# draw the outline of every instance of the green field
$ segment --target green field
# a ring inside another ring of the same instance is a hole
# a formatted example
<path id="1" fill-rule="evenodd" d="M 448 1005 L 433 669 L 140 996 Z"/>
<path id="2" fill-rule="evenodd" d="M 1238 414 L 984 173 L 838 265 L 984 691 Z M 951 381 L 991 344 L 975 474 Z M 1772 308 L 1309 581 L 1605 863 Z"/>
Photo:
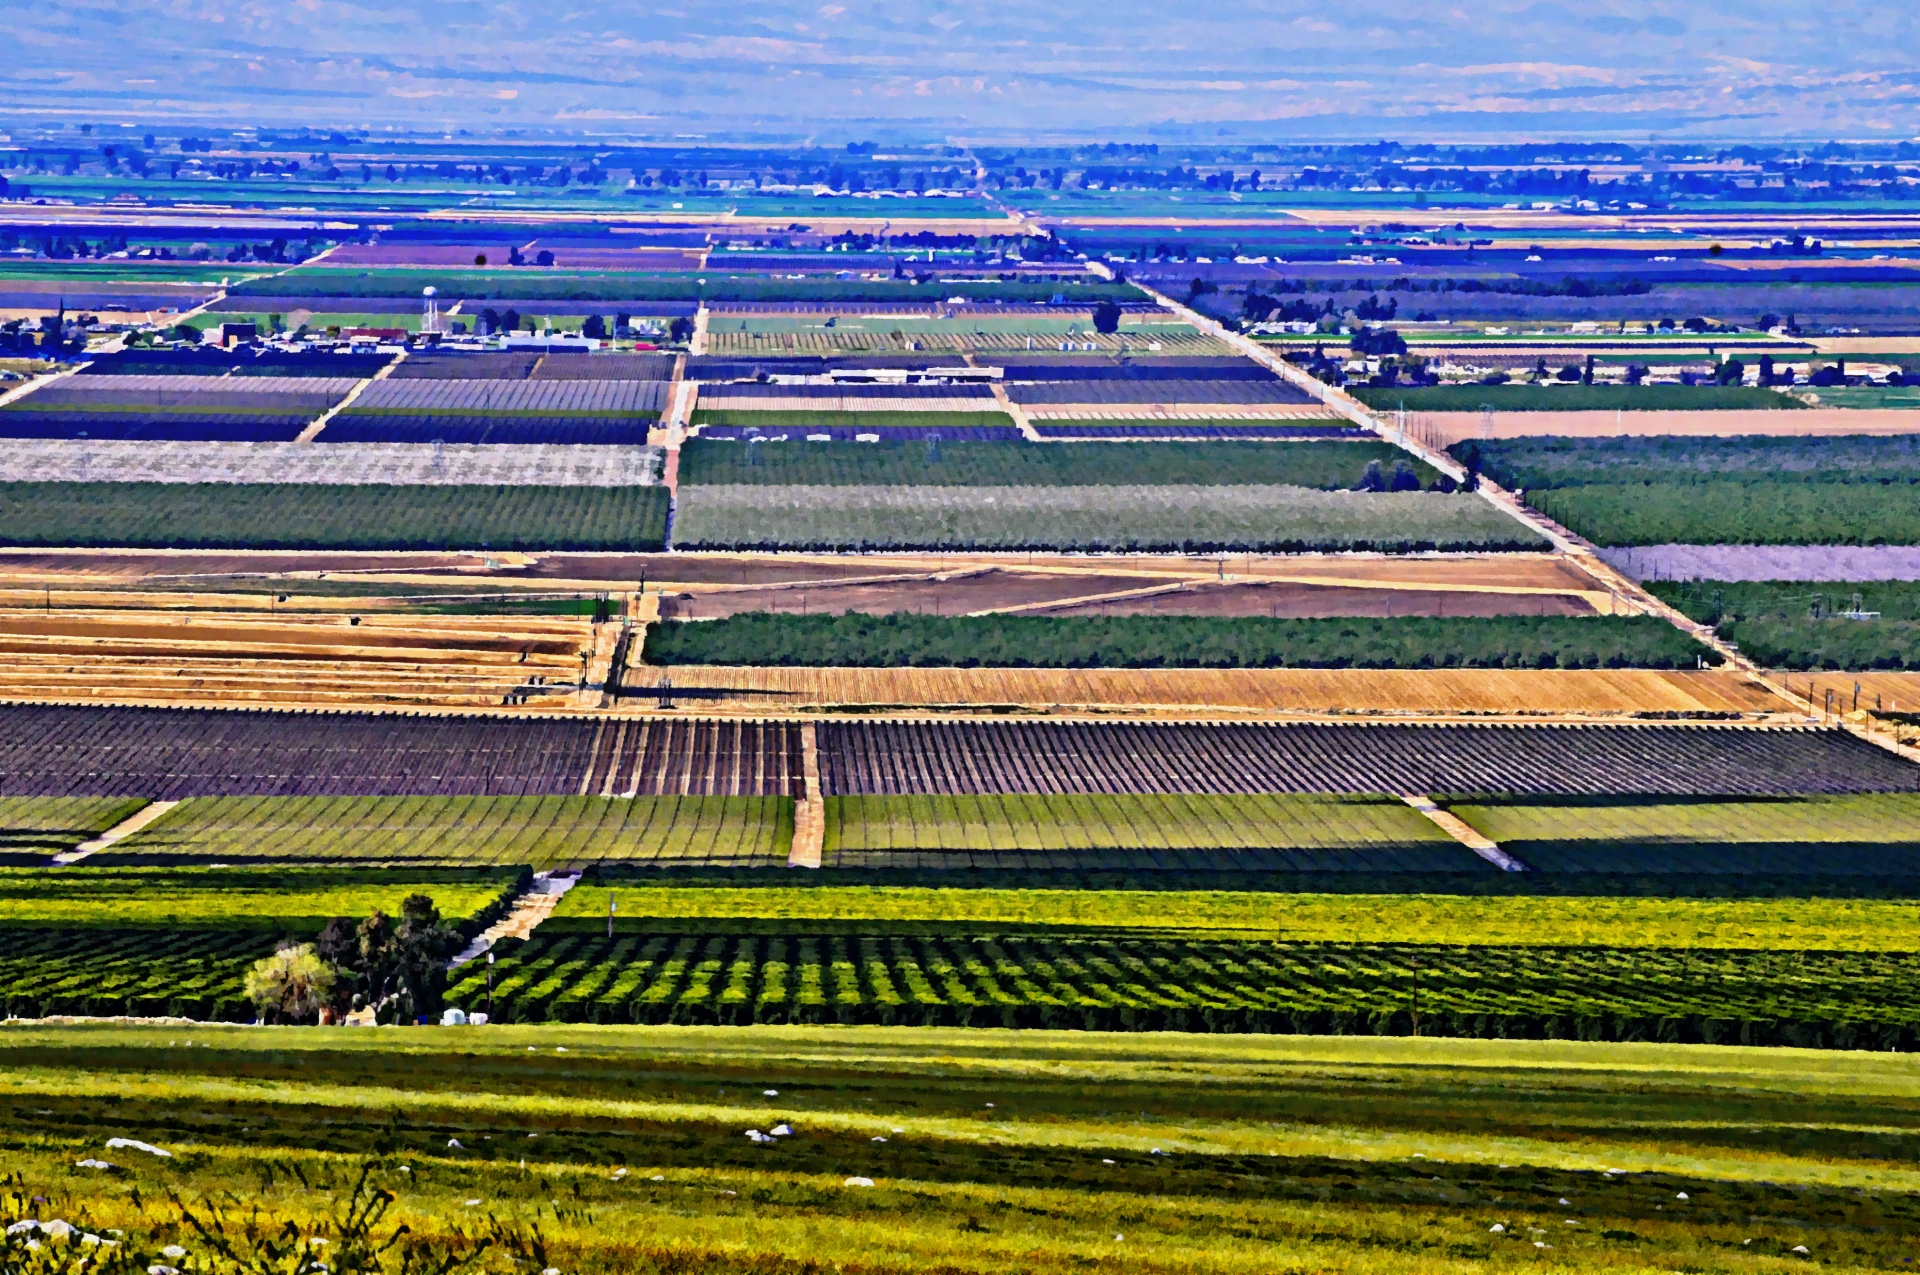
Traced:
<path id="1" fill-rule="evenodd" d="M 1807 582 L 1767 583 L 1651 581 L 1645 587 L 1692 618 L 1707 623 L 1765 667 L 1796 670 L 1907 670 L 1920 668 L 1920 582 L 1811 583 Z M 1854 620 L 1835 615 L 1852 607 L 1853 595 L 1860 594 L 1862 611 L 1880 613 L 1876 620 Z"/>
<path id="2" fill-rule="evenodd" d="M 462 874 L 374 873 L 336 868 L 102 868 L 90 856 L 83 867 L 0 870 L 0 929 L 102 927 L 264 930 L 277 933 L 311 934 L 335 916 L 364 917 L 377 908 L 397 916 L 402 898 L 413 892 L 431 895 L 445 916 L 457 920 L 483 913 L 520 888 L 520 874 L 512 870 Z"/>
<path id="3" fill-rule="evenodd" d="M 1810 797 L 1729 802 L 1709 800 L 1457 805 L 1451 811 L 1535 869 L 1545 872 L 1684 873 L 1738 873 L 1808 872 L 1835 875 L 1913 875 L 1920 866 L 1920 796 L 1891 794 L 1874 796 Z"/>
<path id="4" fill-rule="evenodd" d="M 9 797 L 0 799 L 0 865 L 11 863 L 38 863 L 55 854 L 67 851 L 118 824 L 147 804 L 139 798 Z"/>
<path id="5" fill-rule="evenodd" d="M 1426 1033 L 1459 1037 L 1693 1041 L 1910 1049 L 1920 1037 L 1919 959 L 1912 954 L 1584 948 L 1567 941 L 1540 947 L 1440 947 L 1392 943 L 1238 941 L 1145 933 L 1084 936 L 877 931 L 755 934 L 691 933 L 682 925 L 619 937 L 542 931 L 526 943 L 502 944 L 489 995 L 485 971 L 469 969 L 448 988 L 449 1001 L 508 1021 L 726 1025 L 811 1023 L 1390 1036 Z"/>
<path id="6" fill-rule="evenodd" d="M 476 1234 L 492 1240 L 470 1269 L 713 1275 L 729 1272 L 1178 1272 L 1559 1270 L 1741 1272 L 1789 1269 L 1798 1261 L 1851 1270 L 1896 1269 L 1920 1235 L 1920 1176 L 1909 1165 L 1920 1126 L 1920 1089 L 1902 1056 L 1572 1042 L 1021 1034 L 870 1028 L 604 1028 L 549 1025 L 429 1031 L 11 1026 L 0 1082 L 16 1110 L 0 1138 L 19 1197 L 44 1196 L 43 1217 L 120 1235 L 131 1270 L 180 1261 L 161 1252 L 176 1241 L 201 1258 L 211 1247 L 182 1217 L 221 1215 L 221 1234 L 244 1253 L 281 1230 L 330 1238 L 329 1256 L 382 1243 L 403 1224 L 419 1271 L 425 1246 L 471 1254 Z M 363 1170 L 391 1204 L 370 1226 L 341 1225 Z M 168 1159 L 103 1147 L 109 1136 L 149 1139 L 172 1153 Z M 761 1146 L 741 1135 L 785 1123 L 794 1132 Z M 115 1171 L 75 1172 L 77 1159 L 111 1159 Z"/>
<path id="7" fill-rule="evenodd" d="M 662 487 L 397 486 L 387 485 L 0 482 L 0 545 L 40 547 L 367 549 L 659 549 L 664 538 L 668 498 Z"/>
<path id="8" fill-rule="evenodd" d="M 1383 441 L 1258 443 L 1254 442 L 1049 444 L 954 441 L 931 447 L 921 442 L 744 444 L 693 439 L 682 447 L 679 474 L 680 484 L 903 486 L 973 486 L 1280 485 L 1339 491 L 1359 485 L 1370 463 L 1378 465 L 1389 479 L 1402 460 L 1421 487 L 1430 486 L 1440 475 Z"/>
<path id="9" fill-rule="evenodd" d="M 1320 550 L 1384 551 L 1533 549 L 1545 544 L 1535 533 L 1475 496 L 1423 492 L 1328 492 L 1293 486 L 1013 486 L 985 489 L 884 486 L 767 486 L 737 484 L 691 486 L 678 497 L 673 538 L 676 548 L 832 550 L 893 549 L 959 549 L 1212 552 L 1225 549 L 1285 552 Z"/>
<path id="10" fill-rule="evenodd" d="M 1890 487 L 1877 483 L 1786 483 L 1761 480 L 1578 486 L 1527 492 L 1528 503 L 1583 537 L 1610 547 L 1672 544 L 1828 545 L 1920 544 L 1920 507 L 1907 484 Z"/>
<path id="11" fill-rule="evenodd" d="M 1019 616 L 931 616 L 912 613 L 807 615 L 744 612 L 720 619 L 650 625 L 642 653 L 647 664 L 894 667 L 1258 668 L 1263 667 L 1413 668 L 1443 667 L 1544 668 L 1692 668 L 1712 652 L 1656 617 L 1569 617 L 1288 619 L 1173 616 L 1073 617 Z"/>
<path id="12" fill-rule="evenodd" d="M 348 862 L 486 867 L 524 864 L 537 869 L 595 862 L 785 862 L 792 841 L 792 799 L 768 797 L 415 797 L 213 797 L 188 799 L 152 824 L 87 860 L 99 864 L 206 862 Z"/>
<path id="13" fill-rule="evenodd" d="M 604 934 L 609 896 L 617 903 L 616 933 L 769 934 L 1126 934 L 1136 937 L 1206 937 L 1310 943 L 1413 944 L 1432 947 L 1810 951 L 1920 954 L 1920 902 L 1902 897 L 1735 898 L 1557 894 L 1290 893 L 1238 890 L 1135 890 L 835 885 L 790 884 L 776 874 L 749 885 L 653 885 L 620 875 L 585 881 L 568 893 L 540 934 Z"/>
<path id="14" fill-rule="evenodd" d="M 1648 435 L 1604 438 L 1536 437 L 1458 442 L 1448 450 L 1463 463 L 1476 459 L 1484 475 L 1506 487 L 1531 491 L 1576 486 L 1705 483 L 1728 481 L 1906 486 L 1920 481 L 1920 437 L 1904 435 L 1698 437 L 1679 435 Z"/>
<path id="15" fill-rule="evenodd" d="M 1366 405 L 1385 412 L 1403 407 L 1410 412 L 1552 411 L 1796 410 L 1807 405 L 1789 395 L 1761 387 L 1657 385 L 1585 385 L 1575 383 L 1528 385 L 1521 384 L 1414 387 L 1354 387 L 1351 392 Z"/>
<path id="16" fill-rule="evenodd" d="M 835 866 L 931 866 L 960 859 L 983 868 L 999 861 L 1030 868 L 1052 859 L 1061 866 L 1123 863 L 1147 868 L 1227 863 L 1306 870 L 1350 860 L 1354 868 L 1396 865 L 1404 859 L 1433 871 L 1470 870 L 1482 864 L 1405 803 L 1391 799 L 1276 795 L 1014 795 L 833 796 L 825 799 L 825 862 Z M 1122 856 L 1102 855 L 1105 850 L 1139 852 Z"/>

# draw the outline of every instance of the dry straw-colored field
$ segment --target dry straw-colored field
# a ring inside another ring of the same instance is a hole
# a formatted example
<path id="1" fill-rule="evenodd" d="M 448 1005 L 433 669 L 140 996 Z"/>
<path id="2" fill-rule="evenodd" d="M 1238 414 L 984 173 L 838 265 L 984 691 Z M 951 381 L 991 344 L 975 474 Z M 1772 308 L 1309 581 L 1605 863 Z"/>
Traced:
<path id="1" fill-rule="evenodd" d="M 1207 670 L 916 669 L 764 668 L 685 666 L 668 670 L 630 669 L 628 686 L 652 686 L 666 673 L 676 689 L 722 689 L 746 693 L 735 699 L 700 701 L 701 711 L 777 712 L 813 709 L 898 707 L 964 711 L 1002 708 L 1151 714 L 1216 713 L 1237 715 L 1358 714 L 1521 714 L 1611 716 L 1650 712 L 1781 712 L 1787 704 L 1739 673 L 1624 670 L 1347 670 L 1311 669 Z"/>

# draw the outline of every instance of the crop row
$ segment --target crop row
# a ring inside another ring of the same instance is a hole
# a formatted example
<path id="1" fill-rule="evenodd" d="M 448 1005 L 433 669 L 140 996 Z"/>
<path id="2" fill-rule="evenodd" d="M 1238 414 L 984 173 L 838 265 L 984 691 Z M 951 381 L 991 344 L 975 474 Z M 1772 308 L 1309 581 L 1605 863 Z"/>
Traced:
<path id="1" fill-rule="evenodd" d="M 1908 482 L 1920 479 L 1920 435 L 1783 436 L 1749 435 L 1734 437 L 1654 435 L 1607 438 L 1534 437 L 1462 442 L 1449 448 L 1457 460 L 1475 459 L 1484 473 L 1503 486 L 1534 491 L 1572 486 L 1703 482 L 1729 480 L 1805 483 Z"/>
<path id="2" fill-rule="evenodd" d="M 1283 794 L 987 794 L 983 795 L 841 796 L 825 800 L 825 848 L 830 852 L 909 850 L 946 851 L 1071 851 L 1109 849 L 1298 849 L 1334 851 L 1454 848 L 1452 839 L 1402 801 L 1389 798 L 1344 798 Z"/>
<path id="3" fill-rule="evenodd" d="M 248 968 L 277 947 L 277 935 L 257 930 L 209 930 L 169 929 L 131 932 L 101 925 L 70 928 L 11 928 L 0 931 L 0 1002 L 9 1018 L 72 1015 L 180 1016 L 213 1021 L 251 1022 L 255 1011 L 244 995 L 243 981 Z"/>
<path id="4" fill-rule="evenodd" d="M 674 527 L 675 546 L 687 548 L 877 549 L 1033 549 L 1129 551 L 1300 550 L 1516 550 L 1536 548 L 1545 542 L 1487 503 L 1470 496 L 1415 492 L 1387 493 L 1328 492 L 1278 484 L 1225 487 L 1136 485 L 959 487 L 715 485 L 691 487 L 681 494 Z"/>
<path id="5" fill-rule="evenodd" d="M 0 797 L 0 863 L 39 862 L 54 854 L 70 850 L 128 818 L 145 804 L 143 799 L 116 797 Z"/>
<path id="6" fill-rule="evenodd" d="M 690 719 L 610 725 L 586 720 L 468 716 L 395 717 L 352 713 L 294 713 L 0 705 L 0 793 L 22 796 L 143 796 L 155 799 L 256 795 L 303 796 L 525 796 L 587 794 L 793 795 L 802 779 L 799 727 L 792 724 Z"/>
<path id="7" fill-rule="evenodd" d="M 642 550 L 658 549 L 664 540 L 668 500 L 659 487 L 392 486 L 388 485 L 178 483 L 0 482 L 0 544 L 27 546 L 167 548 Z"/>
<path id="8" fill-rule="evenodd" d="M 1909 581 L 1867 581 L 1856 584 L 1795 581 L 1782 583 L 1708 581 L 1649 581 L 1647 588 L 1694 619 L 1714 626 L 1719 633 L 1764 667 L 1799 670 L 1907 670 L 1920 668 L 1920 583 Z M 1861 597 L 1860 608 L 1878 617 L 1870 622 L 1845 617 L 1855 595 Z"/>
<path id="9" fill-rule="evenodd" d="M 311 353 L 202 346 L 189 349 L 160 350 L 135 348 L 90 354 L 85 375 L 244 377 L 327 377 L 359 379 L 369 377 L 393 360 L 391 354 Z"/>
<path id="10" fill-rule="evenodd" d="M 1097 448 L 1052 447 L 1027 443 L 948 442 L 943 437 L 937 446 L 890 442 L 866 445 L 738 447 L 692 439 L 681 449 L 680 485 L 714 484 L 885 486 L 1082 486 L 1135 484 L 1211 486 L 1279 485 L 1325 489 L 1352 488 L 1361 482 L 1370 463 L 1392 471 L 1399 452 L 1383 442 L 1303 442 L 1287 447 L 1228 442 L 1201 444 L 1119 443 Z M 1439 475 L 1425 465 L 1409 465 L 1422 487 Z"/>
<path id="11" fill-rule="evenodd" d="M 1007 386 L 1008 397 L 1017 404 L 1033 406 L 1068 404 L 1307 404 L 1315 401 L 1304 391 L 1285 381 L 1236 379 L 1226 380 L 1100 380 L 1013 382 Z"/>
<path id="12" fill-rule="evenodd" d="M 252 411 L 212 412 L 183 410 L 33 411 L 22 409 L 0 411 L 0 437 L 30 439 L 156 441 L 186 440 L 231 442 L 292 441 L 312 422 L 314 413 L 281 413 Z"/>
<path id="13" fill-rule="evenodd" d="M 362 412 L 350 409 L 333 417 L 314 439 L 323 443 L 356 443 L 480 445 L 499 446 L 528 445 L 606 446 L 637 447 L 645 444 L 654 422 L 652 417 L 618 417 L 476 414 L 412 414 L 396 412 Z"/>
<path id="14" fill-rule="evenodd" d="M 1472 948 L 1085 938 L 659 934 L 604 938 L 576 934 L 501 945 L 489 993 L 488 968 L 468 966 L 448 990 L 448 1001 L 507 1020 L 666 1023 L 878 1023 L 1117 1030 L 1170 1030 L 1654 1040 L 1912 1049 L 1920 1028 L 1920 959 L 1908 954 L 1700 952 L 1566 948 Z"/>
<path id="15" fill-rule="evenodd" d="M 1920 797 L 1907 792 L 1863 796 L 1802 797 L 1729 802 L 1701 800 L 1566 803 L 1552 802 L 1453 805 L 1452 812 L 1533 868 L 1545 872 L 1815 873 L 1836 876 L 1910 875 L 1920 863 Z"/>
<path id="16" fill-rule="evenodd" d="M 1121 442 L 1135 440 L 1176 440 L 1181 441 L 1228 440 L 1301 441 L 1370 440 L 1376 437 L 1371 430 L 1347 424 L 1335 417 L 1320 421 L 1278 421 L 1147 419 L 1128 422 L 1108 420 L 1092 421 L 1031 419 L 1034 432 L 1043 439 Z"/>
<path id="17" fill-rule="evenodd" d="M 649 663 L 823 667 L 1144 668 L 1692 668 L 1713 654 L 1694 639 L 1654 617 L 1312 618 L 1154 616 L 928 616 L 915 613 L 816 615 L 744 611 L 721 619 L 652 625 L 645 636 L 644 654 Z"/>
<path id="18" fill-rule="evenodd" d="M 34 392 L 33 397 L 82 398 L 95 394 L 118 396 L 148 395 L 217 401 L 222 394 L 237 393 L 263 398 L 320 396 L 337 397 L 346 394 L 360 381 L 360 377 L 335 375 L 265 375 L 211 378 L 199 375 L 147 374 L 120 373 L 101 376 L 82 372 L 51 383 Z"/>
<path id="19" fill-rule="evenodd" d="M 302 483 L 424 485 L 648 486 L 659 480 L 664 454 L 657 447 L 569 448 L 546 446 L 451 446 L 435 449 L 397 444 L 340 444 L 325 448 L 295 443 L 132 442 L 95 440 L 83 448 L 63 442 L 21 442 L 0 453 L 0 481 L 231 483 Z"/>
<path id="20" fill-rule="evenodd" d="M 658 413 L 665 405 L 669 383 L 661 381 L 597 380 L 588 381 L 532 380 L 429 379 L 394 380 L 390 378 L 371 385 L 356 402 L 356 408 L 413 411 L 487 412 L 492 411 L 585 413 L 594 414 Z"/>
<path id="21" fill-rule="evenodd" d="M 768 796 L 322 797 L 199 797 L 182 802 L 160 819 L 87 860 L 100 865 L 299 862 L 471 866 L 526 865 L 536 868 L 604 862 L 768 864 L 786 862 L 792 839 L 793 799 Z"/>
<path id="22" fill-rule="evenodd" d="M 1789 483 L 1755 480 L 1572 486 L 1527 493 L 1528 502 L 1583 537 L 1608 546 L 1687 544 L 1804 545 L 1920 545 L 1920 502 L 1914 499 L 1916 479 L 1884 483 Z"/>
<path id="23" fill-rule="evenodd" d="M 1600 726 L 1477 726 L 1370 724 L 925 723 L 903 722 L 822 722 L 818 727 L 821 789 L 827 794 L 1155 792 L 1516 793 L 1555 795 L 1662 794 L 1676 796 L 1920 791 L 1920 769 L 1841 730 L 1642 725 Z"/>
<path id="24" fill-rule="evenodd" d="M 403 898 L 418 893 L 433 897 L 444 919 L 475 932 L 505 910 L 530 880 L 531 870 L 523 865 L 484 871 L 371 871 L 337 866 L 249 868 L 142 868 L 97 866 L 89 859 L 83 867 L 0 870 L 0 929 L 13 935 L 44 926 L 64 931 L 84 926 L 99 926 L 103 932 L 127 929 L 248 930 L 309 937 L 334 917 L 361 918 L 377 909 L 398 916 Z"/>

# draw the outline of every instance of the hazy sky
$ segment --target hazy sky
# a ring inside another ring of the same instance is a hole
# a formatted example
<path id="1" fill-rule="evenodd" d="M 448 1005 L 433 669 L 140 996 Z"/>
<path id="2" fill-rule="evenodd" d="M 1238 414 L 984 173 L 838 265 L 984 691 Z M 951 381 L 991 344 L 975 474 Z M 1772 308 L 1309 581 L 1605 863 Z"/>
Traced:
<path id="1" fill-rule="evenodd" d="M 1920 124 L 1920 7 L 1866 2 L 1559 0 L 1154 2 L 947 4 L 917 0 L 722 0 L 718 3 L 537 0 L 448 3 L 348 0 L 69 0 L 9 6 L 10 55 L 0 66 L 0 113 L 24 121 L 191 119 L 230 122 L 569 128 L 625 134 L 768 132 L 790 135 L 1042 136 L 1053 131 L 1129 136 L 1284 137 L 1688 136 L 1916 137 Z"/>

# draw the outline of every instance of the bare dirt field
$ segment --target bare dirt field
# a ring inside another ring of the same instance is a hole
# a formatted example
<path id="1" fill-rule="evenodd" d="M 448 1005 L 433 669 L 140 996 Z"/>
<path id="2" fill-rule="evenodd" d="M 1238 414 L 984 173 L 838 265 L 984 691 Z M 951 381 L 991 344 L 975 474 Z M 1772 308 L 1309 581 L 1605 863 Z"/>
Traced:
<path id="1" fill-rule="evenodd" d="M 750 668 L 683 666 L 670 669 L 631 668 L 626 683 L 631 689 L 654 686 L 668 673 L 676 693 L 695 692 L 700 712 L 755 713 L 834 710 L 1031 711 L 1261 715 L 1338 714 L 1454 714 L 1618 716 L 1640 713 L 1780 713 L 1788 707 L 1763 687 L 1738 673 L 1587 670 L 1059 670 Z M 701 690 L 729 693 L 715 699 L 696 695 Z"/>
<path id="2" fill-rule="evenodd" d="M 1725 437 L 1743 435 L 1887 435 L 1920 433 L 1920 410 L 1811 408 L 1802 410 L 1710 410 L 1652 411 L 1441 412 L 1420 414 L 1419 432 L 1443 445 L 1475 438 L 1512 438 L 1533 436 L 1602 437 L 1668 435 Z"/>
<path id="3" fill-rule="evenodd" d="M 1292 583 L 1220 584 L 1201 583 L 1155 594 L 1085 602 L 1049 608 L 1044 614 L 1066 616 L 1176 615 L 1289 618 L 1374 617 L 1574 616 L 1597 613 L 1584 596 L 1441 590 L 1407 590 L 1310 585 Z"/>

